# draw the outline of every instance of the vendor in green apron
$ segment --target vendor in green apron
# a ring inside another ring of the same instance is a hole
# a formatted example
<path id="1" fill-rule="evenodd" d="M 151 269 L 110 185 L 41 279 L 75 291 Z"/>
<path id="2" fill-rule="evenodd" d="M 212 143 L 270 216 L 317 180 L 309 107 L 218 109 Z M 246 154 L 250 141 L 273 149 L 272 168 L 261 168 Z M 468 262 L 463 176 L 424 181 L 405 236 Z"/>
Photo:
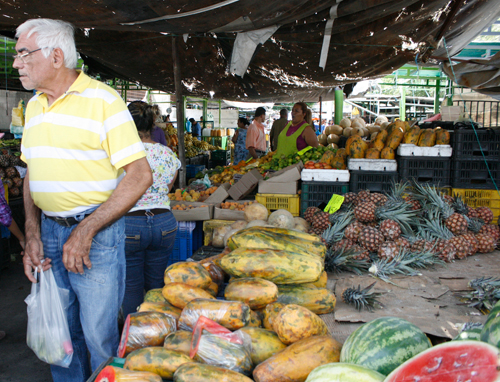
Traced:
<path id="1" fill-rule="evenodd" d="M 294 105 L 291 113 L 292 115 L 292 121 L 287 124 L 278 137 L 277 149 L 274 158 L 280 158 L 296 153 L 309 146 L 318 147 L 319 145 L 318 139 L 312 126 L 312 113 L 311 111 L 304 102 L 299 102 Z"/>

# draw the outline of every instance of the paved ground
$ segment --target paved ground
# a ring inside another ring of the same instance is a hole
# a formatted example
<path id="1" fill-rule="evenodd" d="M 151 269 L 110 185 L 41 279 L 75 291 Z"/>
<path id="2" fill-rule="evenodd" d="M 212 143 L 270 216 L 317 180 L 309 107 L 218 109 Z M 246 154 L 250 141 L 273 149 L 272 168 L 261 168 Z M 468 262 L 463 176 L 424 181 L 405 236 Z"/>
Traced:
<path id="1" fill-rule="evenodd" d="M 6 337 L 0 340 L 0 382 L 50 382 L 52 379 L 49 366 L 45 363 L 39 360 L 36 356 L 26 344 L 27 315 L 26 306 L 24 300 L 30 293 L 31 284 L 24 274 L 21 259 L 18 255 L 15 262 L 11 262 L 8 268 L 0 270 L 0 330 L 6 331 Z"/>

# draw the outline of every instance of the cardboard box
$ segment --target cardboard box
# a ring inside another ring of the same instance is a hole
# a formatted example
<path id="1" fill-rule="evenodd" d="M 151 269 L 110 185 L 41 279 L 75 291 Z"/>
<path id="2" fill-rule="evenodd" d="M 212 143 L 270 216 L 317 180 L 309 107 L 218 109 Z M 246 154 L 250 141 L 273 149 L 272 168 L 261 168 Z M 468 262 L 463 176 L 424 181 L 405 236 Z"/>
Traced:
<path id="1" fill-rule="evenodd" d="M 228 192 L 232 199 L 236 201 L 241 199 L 252 191 L 257 185 L 259 181 L 263 179 L 262 175 L 261 175 L 257 169 L 253 169 L 247 173 L 235 184 L 228 190 Z"/>
<path id="2" fill-rule="evenodd" d="M 269 179 L 265 180 L 268 182 L 285 183 L 297 181 L 301 179 L 301 172 L 304 166 L 302 162 L 297 162 L 299 163 L 294 164 L 276 172 L 269 175 Z"/>
<path id="3" fill-rule="evenodd" d="M 460 106 L 442 106 L 441 109 L 441 120 L 444 121 L 453 121 L 458 120 L 462 112 Z"/>
<path id="4" fill-rule="evenodd" d="M 258 185 L 258 192 L 266 194 L 297 194 L 298 186 L 298 181 L 286 182 L 280 183 L 261 180 Z"/>
<path id="5" fill-rule="evenodd" d="M 223 184 L 221 184 L 213 194 L 208 197 L 205 201 L 205 203 L 221 203 L 226 199 L 229 197 L 228 191 L 231 186 L 229 182 Z"/>
<path id="6" fill-rule="evenodd" d="M 187 210 L 172 210 L 173 213 L 177 221 L 202 221 L 212 219 L 213 211 L 215 204 L 209 204 L 205 202 L 197 202 L 175 201 L 169 201 L 172 207 L 176 205 L 182 204 L 195 206 L 196 208 L 191 209 Z"/>
<path id="7" fill-rule="evenodd" d="M 220 208 L 219 204 L 218 206 L 214 208 L 213 219 L 218 220 L 229 220 L 233 221 L 240 220 L 245 220 L 244 215 L 244 211 L 239 211 L 227 209 Z M 240 200 L 236 202 L 238 203 L 251 202 L 253 203 L 255 201 L 245 200 Z M 234 200 L 230 200 L 227 202 L 235 202 Z"/>

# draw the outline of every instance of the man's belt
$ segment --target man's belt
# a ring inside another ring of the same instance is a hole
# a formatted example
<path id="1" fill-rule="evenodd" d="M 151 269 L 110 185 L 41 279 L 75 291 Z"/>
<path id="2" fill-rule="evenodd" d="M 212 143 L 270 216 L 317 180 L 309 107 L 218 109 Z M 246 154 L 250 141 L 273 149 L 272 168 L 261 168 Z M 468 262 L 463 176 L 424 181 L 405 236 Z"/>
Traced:
<path id="1" fill-rule="evenodd" d="M 57 217 L 45 215 L 48 218 L 54 221 L 60 225 L 66 227 L 70 227 L 79 223 L 82 220 L 77 220 L 76 218 L 72 217 L 65 218 L 63 217 Z M 84 217 L 84 218 L 90 215 L 91 214 L 86 214 Z"/>

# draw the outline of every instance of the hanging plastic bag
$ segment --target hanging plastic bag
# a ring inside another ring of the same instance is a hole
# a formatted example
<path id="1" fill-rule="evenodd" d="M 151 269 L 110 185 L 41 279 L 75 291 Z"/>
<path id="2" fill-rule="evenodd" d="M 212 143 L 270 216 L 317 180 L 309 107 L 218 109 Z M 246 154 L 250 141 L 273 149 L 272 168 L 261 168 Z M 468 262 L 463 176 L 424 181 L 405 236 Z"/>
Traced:
<path id="1" fill-rule="evenodd" d="M 24 114 L 24 101 L 20 100 L 17 107 L 12 109 L 12 126 L 23 127 L 25 123 Z"/>
<path id="2" fill-rule="evenodd" d="M 73 356 L 73 349 L 67 321 L 67 311 L 69 304 L 69 291 L 64 289 L 58 288 L 52 270 L 42 271 L 35 269 L 35 278 L 40 281 L 32 284 L 31 293 L 25 300 L 28 306 L 27 310 L 28 314 L 27 345 L 32 349 L 39 359 L 47 363 L 63 367 L 69 367 Z"/>

